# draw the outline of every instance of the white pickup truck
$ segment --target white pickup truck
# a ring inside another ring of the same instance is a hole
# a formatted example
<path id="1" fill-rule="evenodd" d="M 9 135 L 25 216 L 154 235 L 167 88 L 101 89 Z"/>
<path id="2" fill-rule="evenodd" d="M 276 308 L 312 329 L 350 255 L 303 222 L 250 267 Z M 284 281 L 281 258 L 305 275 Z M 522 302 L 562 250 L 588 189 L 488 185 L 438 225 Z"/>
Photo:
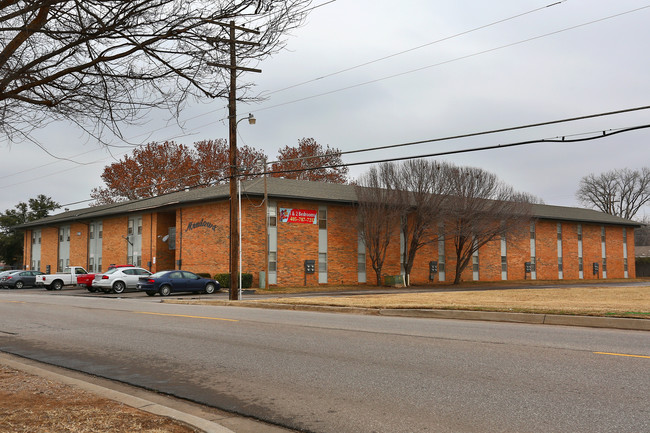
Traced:
<path id="1" fill-rule="evenodd" d="M 61 272 L 53 274 L 47 274 L 36 276 L 36 286 L 43 286 L 48 290 L 60 290 L 65 286 L 77 286 L 77 276 L 80 275 L 87 274 L 87 271 L 83 267 L 75 266 L 67 267 Z"/>

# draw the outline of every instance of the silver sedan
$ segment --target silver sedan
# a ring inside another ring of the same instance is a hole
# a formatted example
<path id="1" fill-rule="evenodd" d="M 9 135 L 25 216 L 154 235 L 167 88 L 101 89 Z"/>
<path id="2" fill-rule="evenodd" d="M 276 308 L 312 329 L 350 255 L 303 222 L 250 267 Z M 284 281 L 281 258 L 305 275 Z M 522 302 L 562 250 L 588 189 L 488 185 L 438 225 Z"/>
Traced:
<path id="1" fill-rule="evenodd" d="M 109 270 L 102 274 L 97 274 L 92 283 L 93 288 L 100 290 L 106 293 L 121 293 L 126 289 L 135 289 L 138 283 L 139 278 L 151 275 L 151 272 L 145 269 L 137 267 L 125 267 L 121 268 L 114 268 Z"/>

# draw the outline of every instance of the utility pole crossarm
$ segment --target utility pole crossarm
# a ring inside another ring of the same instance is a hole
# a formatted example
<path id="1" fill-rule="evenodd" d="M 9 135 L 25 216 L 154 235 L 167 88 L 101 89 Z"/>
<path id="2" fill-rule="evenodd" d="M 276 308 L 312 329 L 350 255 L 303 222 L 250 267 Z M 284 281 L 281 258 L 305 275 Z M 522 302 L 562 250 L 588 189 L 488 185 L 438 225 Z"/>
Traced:
<path id="1" fill-rule="evenodd" d="M 208 65 L 211 66 L 226 68 L 232 70 L 243 71 L 261 73 L 262 71 L 263 70 L 259 69 L 244 67 L 230 65 L 222 64 L 211 62 L 207 62 Z"/>

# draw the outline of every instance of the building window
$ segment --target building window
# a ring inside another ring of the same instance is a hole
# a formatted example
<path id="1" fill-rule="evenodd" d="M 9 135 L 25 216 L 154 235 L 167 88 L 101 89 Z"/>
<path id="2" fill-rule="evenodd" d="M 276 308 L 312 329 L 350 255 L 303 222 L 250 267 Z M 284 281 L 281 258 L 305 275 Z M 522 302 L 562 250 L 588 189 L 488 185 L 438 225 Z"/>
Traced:
<path id="1" fill-rule="evenodd" d="M 626 258 L 624 258 L 624 271 L 627 272 L 628 270 L 628 259 Z"/>
<path id="2" fill-rule="evenodd" d="M 563 259 L 560 255 L 560 257 L 558 257 L 558 270 L 559 272 L 563 272 Z"/>
<path id="3" fill-rule="evenodd" d="M 101 223 L 99 223 L 98 230 L 98 237 L 100 240 L 103 236 L 103 224 Z"/>
<path id="4" fill-rule="evenodd" d="M 606 237 L 605 232 L 605 228 L 603 225 L 601 228 L 601 242 L 604 243 L 605 243 Z"/>
<path id="5" fill-rule="evenodd" d="M 63 259 L 59 259 L 58 261 L 57 272 L 62 272 L 63 270 Z"/>
<path id="6" fill-rule="evenodd" d="M 366 272 L 366 254 L 364 253 L 359 253 L 358 256 L 358 272 Z"/>
<path id="7" fill-rule="evenodd" d="M 127 235 L 133 235 L 134 231 L 134 221 L 133 219 L 129 219 L 128 224 Z"/>
<path id="8" fill-rule="evenodd" d="M 579 257 L 579 271 L 582 272 L 583 270 L 583 258 L 581 257 Z"/>
<path id="9" fill-rule="evenodd" d="M 327 253 L 319 253 L 319 267 L 318 269 L 319 273 L 323 273 L 327 271 Z"/>
<path id="10" fill-rule="evenodd" d="M 92 223 L 89 227 L 89 239 L 94 239 L 95 237 L 95 225 L 93 224 Z"/>
<path id="11" fill-rule="evenodd" d="M 535 240 L 536 239 L 535 224 L 533 221 L 530 226 L 530 238 L 531 240 Z"/>
<path id="12" fill-rule="evenodd" d="M 318 223 L 319 225 L 319 229 L 327 229 L 327 211 L 326 209 L 322 209 L 320 210 L 319 211 L 319 219 Z"/>
<path id="13" fill-rule="evenodd" d="M 537 257 L 533 256 L 531 258 L 531 272 L 536 272 L 536 258 Z"/>
<path id="14" fill-rule="evenodd" d="M 501 268 L 502 272 L 507 272 L 507 256 L 501 256 Z"/>
<path id="15" fill-rule="evenodd" d="M 272 227 L 276 227 L 277 225 L 277 211 L 275 207 L 269 207 L 268 210 L 269 226 Z"/>
<path id="16" fill-rule="evenodd" d="M 562 240 L 562 227 L 561 223 L 558 223 L 557 226 L 557 240 L 560 241 Z"/>
<path id="17" fill-rule="evenodd" d="M 269 272 L 276 272 L 277 270 L 277 252 L 269 252 Z"/>
<path id="18" fill-rule="evenodd" d="M 582 241 L 582 225 L 578 223 L 577 230 L 578 241 Z"/>
<path id="19" fill-rule="evenodd" d="M 59 231 L 59 242 L 63 242 L 64 240 L 64 228 L 60 228 Z"/>
<path id="20" fill-rule="evenodd" d="M 603 257 L 602 260 L 602 271 L 605 272 L 607 271 L 607 259 Z"/>
<path id="21" fill-rule="evenodd" d="M 171 226 L 168 230 L 168 235 L 169 237 L 167 242 L 169 250 L 175 250 L 176 238 L 176 228 Z"/>

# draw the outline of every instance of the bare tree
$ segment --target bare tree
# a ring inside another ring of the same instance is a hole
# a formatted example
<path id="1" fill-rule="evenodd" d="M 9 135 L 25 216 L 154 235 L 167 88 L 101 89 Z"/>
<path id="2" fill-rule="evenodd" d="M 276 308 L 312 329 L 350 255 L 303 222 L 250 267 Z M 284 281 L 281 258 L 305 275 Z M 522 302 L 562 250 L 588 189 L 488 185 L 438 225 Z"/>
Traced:
<path id="1" fill-rule="evenodd" d="M 639 221 L 642 225 L 634 230 L 634 238 L 636 246 L 650 246 L 650 217 L 646 215 Z"/>
<path id="2" fill-rule="evenodd" d="M 417 252 L 426 245 L 438 241 L 437 225 L 444 213 L 444 209 L 450 193 L 449 172 L 452 168 L 449 164 L 420 159 L 418 160 L 410 160 L 401 164 L 387 163 L 384 169 L 389 175 L 390 187 L 396 191 L 401 212 L 400 224 L 405 246 L 404 251 L 404 268 L 407 286 Z"/>
<path id="3" fill-rule="evenodd" d="M 650 168 L 645 167 L 640 170 L 623 169 L 610 171 L 597 175 L 591 174 L 582 178 L 576 196 L 580 202 L 587 206 L 595 208 L 605 213 L 618 216 L 623 218 L 632 219 L 644 205 L 650 203 Z"/>
<path id="4" fill-rule="evenodd" d="M 236 57 L 239 66 L 257 62 L 281 48 L 286 34 L 301 23 L 311 0 L 64 0 L 45 0 L 23 1 L 7 0 L 0 3 L 0 130 L 11 139 L 28 137 L 31 131 L 55 120 L 68 120 L 78 124 L 91 134 L 98 136 L 107 129 L 117 134 L 121 123 L 137 123 L 149 108 L 165 108 L 176 116 L 190 97 L 203 98 L 221 97 L 228 94 L 228 69 L 217 65 L 230 65 L 230 21 L 236 22 Z M 257 29 L 255 34 L 242 26 Z M 239 88 L 247 89 L 250 85 L 242 83 Z M 248 98 L 242 93 L 237 99 Z"/>
<path id="5" fill-rule="evenodd" d="M 382 284 L 381 279 L 382 270 L 389 244 L 399 228 L 399 220 L 401 213 L 400 201 L 395 190 L 390 188 L 390 174 L 386 170 L 386 166 L 380 166 L 379 168 L 373 167 L 366 173 L 360 176 L 355 185 L 358 204 L 357 214 L 360 233 L 367 249 L 376 277 L 376 285 Z"/>
<path id="6" fill-rule="evenodd" d="M 454 284 L 460 283 L 462 273 L 472 260 L 474 253 L 489 242 L 499 238 L 505 234 L 519 231 L 528 226 L 531 220 L 531 206 L 534 199 L 529 195 L 517 192 L 509 186 L 504 184 L 493 174 L 478 168 L 466 167 L 461 167 L 448 170 L 451 189 L 451 197 L 448 201 L 445 210 L 445 237 L 453 239 L 456 258 L 456 264 Z"/>

